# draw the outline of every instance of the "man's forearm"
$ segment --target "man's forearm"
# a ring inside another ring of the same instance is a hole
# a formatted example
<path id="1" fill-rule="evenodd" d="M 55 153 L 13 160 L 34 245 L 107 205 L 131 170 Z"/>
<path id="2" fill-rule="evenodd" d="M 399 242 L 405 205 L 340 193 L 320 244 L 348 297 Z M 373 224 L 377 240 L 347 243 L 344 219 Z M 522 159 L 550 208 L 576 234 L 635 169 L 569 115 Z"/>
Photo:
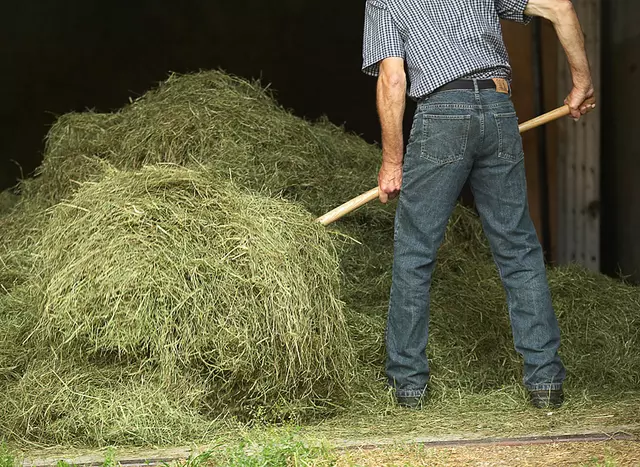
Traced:
<path id="1" fill-rule="evenodd" d="M 406 78 L 404 73 L 398 73 L 390 74 L 382 71 L 378 80 L 377 95 L 377 104 L 382 130 L 383 163 L 402 164 L 404 148 L 403 135 L 403 118 L 405 109 L 406 83 Z"/>
<path id="2" fill-rule="evenodd" d="M 585 50 L 584 37 L 577 15 L 570 0 L 529 0 L 524 14 L 543 17 L 551 21 L 567 56 L 571 70 L 574 86 L 584 90 L 591 88 L 592 84 L 590 68 Z"/>

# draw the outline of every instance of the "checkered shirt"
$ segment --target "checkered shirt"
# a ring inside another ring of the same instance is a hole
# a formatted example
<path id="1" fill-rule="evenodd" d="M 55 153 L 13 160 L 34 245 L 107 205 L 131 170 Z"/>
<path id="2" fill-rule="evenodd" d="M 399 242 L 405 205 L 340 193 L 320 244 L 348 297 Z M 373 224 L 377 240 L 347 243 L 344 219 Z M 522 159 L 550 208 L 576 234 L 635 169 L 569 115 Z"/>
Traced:
<path id="1" fill-rule="evenodd" d="M 531 19 L 523 14 L 528 0 L 366 0 L 366 4 L 362 69 L 365 73 L 375 76 L 379 75 L 379 63 L 386 58 L 398 57 L 406 60 L 410 84 L 409 96 L 418 99 L 429 94 L 444 84 L 459 78 L 504 78 L 510 81 L 511 73 L 507 51 L 503 41 L 499 18 L 525 23 Z"/>

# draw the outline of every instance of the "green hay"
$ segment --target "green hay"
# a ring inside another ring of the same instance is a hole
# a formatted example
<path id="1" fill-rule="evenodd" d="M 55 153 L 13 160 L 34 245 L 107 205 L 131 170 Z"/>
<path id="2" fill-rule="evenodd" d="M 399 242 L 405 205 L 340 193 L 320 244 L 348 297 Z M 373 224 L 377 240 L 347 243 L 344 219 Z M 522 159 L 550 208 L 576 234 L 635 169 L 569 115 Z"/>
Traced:
<path id="1" fill-rule="evenodd" d="M 21 263 L 26 260 L 18 251 L 24 236 L 23 229 L 16 220 L 22 216 L 22 211 L 16 212 L 16 206 L 19 205 L 20 197 L 11 190 L 0 191 L 0 296 L 13 286 L 24 274 L 18 272 L 22 270 Z"/>
<path id="2" fill-rule="evenodd" d="M 29 332 L 33 329 L 35 322 L 31 306 L 10 300 L 10 295 L 2 294 L 0 298 L 0 394 L 4 393 L 6 386 L 20 379 L 31 359 L 31 350 L 25 347 L 23 343 Z"/>
<path id="3" fill-rule="evenodd" d="M 373 203 L 326 229 L 313 224 L 313 215 L 276 197 L 296 201 L 316 216 L 374 186 L 380 150 L 326 123 L 311 124 L 286 113 L 258 86 L 214 71 L 174 77 L 116 114 L 73 114 L 62 118 L 51 130 L 39 177 L 22 183 L 22 200 L 10 215 L 0 218 L 0 233 L 7 246 L 0 251 L 0 282 L 10 294 L 0 295 L 0 406 L 11 408 L 1 421 L 10 438 L 43 443 L 121 444 L 180 443 L 185 436 L 201 436 L 211 417 L 237 415 L 257 421 L 301 416 L 319 420 L 341 405 L 346 410 L 327 427 L 349 427 L 361 420 L 373 426 L 381 413 L 397 418 L 384 385 L 384 331 L 392 264 L 393 208 Z M 520 384 L 522 363 L 513 348 L 504 292 L 476 213 L 458 206 L 449 225 L 433 281 L 430 349 L 434 418 L 430 430 L 464 430 L 488 416 L 487 425 L 502 426 L 513 416 L 524 427 L 532 415 Z M 562 355 L 569 371 L 567 390 L 575 394 L 587 389 L 595 401 L 624 394 L 640 386 L 640 289 L 575 267 L 548 270 L 552 294 L 563 332 Z M 39 349 L 51 349 L 52 355 L 69 355 L 70 362 L 48 366 Z M 52 371 L 66 381 L 80 381 L 69 392 L 57 393 Z M 156 424 L 147 407 L 164 408 L 173 418 Z M 112 402 L 112 412 L 88 403 L 95 394 Z M 194 417 L 194 432 L 184 431 L 176 421 Z M 111 427 L 93 428 L 105 415 L 118 421 Z M 637 402 L 637 395 L 621 396 L 620 407 Z M 47 408 L 51 406 L 65 422 L 56 425 Z M 161 433 L 144 427 L 162 423 L 169 428 Z M 170 162 L 190 169 L 164 164 L 138 171 L 143 165 Z M 412 426 L 412 416 L 403 416 L 398 426 Z M 72 395 L 77 392 L 90 396 L 75 404 Z M 117 417 L 118 400 L 128 417 Z M 150 386 L 143 389 L 138 383 L 143 376 Z M 143 424 L 134 423 L 138 410 Z M 107 373 L 115 384 L 104 382 Z"/>
<path id="4" fill-rule="evenodd" d="M 5 190 L 0 192 L 0 218 L 4 217 L 11 212 L 19 200 L 19 196 L 15 194 L 12 190 Z"/>
<path id="5" fill-rule="evenodd" d="M 640 287 L 626 284 L 603 275 L 588 272 L 579 266 L 550 269 L 548 276 L 554 302 L 563 334 L 562 354 L 568 368 L 570 385 L 577 388 L 596 388 L 603 394 L 616 394 L 620 391 L 640 389 L 640 305 Z"/>
<path id="6" fill-rule="evenodd" d="M 376 170 L 379 163 L 379 149 L 325 121 L 312 124 L 296 117 L 280 107 L 258 83 L 251 83 L 213 70 L 185 76 L 173 75 L 155 90 L 149 92 L 115 114 L 72 114 L 62 117 L 52 128 L 47 139 L 47 145 L 36 194 L 53 202 L 68 197 L 78 183 L 96 176 L 89 156 L 96 156 L 107 160 L 118 168 L 138 168 L 146 164 L 166 162 L 195 167 L 205 166 L 207 170 L 249 188 L 271 194 L 283 194 L 289 199 L 301 201 L 313 214 L 320 215 L 346 200 L 371 188 L 376 182 Z M 328 189 L 337 186 L 339 190 Z"/>
<path id="7" fill-rule="evenodd" d="M 0 217 L 0 296 L 8 292 L 15 286 L 23 282 L 29 277 L 33 263 L 33 247 L 40 237 L 42 229 L 48 221 L 48 216 L 45 205 L 38 199 L 29 199 L 21 197 L 12 210 L 5 215 Z M 32 180 L 26 180 L 23 185 L 31 184 Z"/>
<path id="8" fill-rule="evenodd" d="M 210 388 L 208 403 L 217 410 L 229 409 L 238 414 L 264 410 L 266 417 L 287 417 L 343 399 L 353 374 L 352 354 L 339 295 L 338 262 L 327 231 L 301 209 L 283 201 L 251 195 L 201 173 L 167 166 L 147 168 L 137 174 L 114 171 L 100 182 L 83 186 L 69 202 L 57 205 L 37 247 L 37 276 L 21 292 L 37 305 L 38 322 L 31 338 L 33 346 L 51 345 L 89 355 L 131 360 L 157 368 L 168 381 L 178 381 L 184 372 L 195 372 Z"/>
<path id="9" fill-rule="evenodd" d="M 36 171 L 36 178 L 27 180 L 19 185 L 24 198 L 39 205 L 50 206 L 64 198 L 70 196 L 79 187 L 82 182 L 99 180 L 103 173 L 104 165 L 100 163 L 100 155 L 101 140 L 106 137 L 107 129 L 111 127 L 118 118 L 118 114 L 100 114 L 92 112 L 66 114 L 60 117 L 51 128 L 47 136 L 44 161 Z"/>
<path id="10" fill-rule="evenodd" d="M 1 434 L 10 439 L 32 443 L 67 445 L 127 445 L 203 442 L 210 438 L 219 425 L 203 416 L 201 410 L 206 398 L 206 389 L 200 384 L 185 378 L 168 384 L 158 373 L 142 372 L 136 365 L 123 366 L 78 362 L 74 356 L 43 353 L 29 365 L 21 379 L 6 388 L 0 396 L 3 409 L 0 413 Z"/>

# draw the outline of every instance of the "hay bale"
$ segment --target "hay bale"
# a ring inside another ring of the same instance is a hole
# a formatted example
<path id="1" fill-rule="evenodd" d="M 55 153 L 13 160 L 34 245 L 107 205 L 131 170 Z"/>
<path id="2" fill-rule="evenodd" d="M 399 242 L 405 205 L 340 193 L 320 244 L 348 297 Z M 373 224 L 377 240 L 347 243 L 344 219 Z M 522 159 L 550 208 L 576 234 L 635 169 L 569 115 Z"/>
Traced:
<path id="1" fill-rule="evenodd" d="M 69 202 L 56 206 L 37 246 L 38 274 L 28 287 L 19 289 L 37 303 L 39 321 L 32 343 L 79 350 L 86 354 L 130 359 L 156 367 L 168 381 L 179 380 L 184 372 L 194 372 L 209 382 L 211 405 L 241 413 L 261 407 L 275 417 L 299 413 L 299 409 L 343 399 L 354 371 L 350 344 L 339 296 L 338 262 L 328 232 L 299 207 L 287 202 L 249 194 L 200 172 L 167 166 L 146 168 L 139 172 L 111 171 L 101 182 L 84 185 Z"/>

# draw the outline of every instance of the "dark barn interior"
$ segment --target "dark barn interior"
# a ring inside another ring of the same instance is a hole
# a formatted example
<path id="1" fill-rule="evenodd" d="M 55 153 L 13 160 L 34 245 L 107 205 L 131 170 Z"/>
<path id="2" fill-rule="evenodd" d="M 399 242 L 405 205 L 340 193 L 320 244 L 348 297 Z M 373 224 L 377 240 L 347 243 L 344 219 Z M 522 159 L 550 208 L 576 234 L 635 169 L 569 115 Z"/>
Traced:
<path id="1" fill-rule="evenodd" d="M 0 76 L 0 152 L 2 159 L 0 186 L 4 189 L 13 186 L 19 177 L 29 176 L 40 163 L 46 131 L 59 114 L 91 108 L 102 112 L 117 109 L 170 74 L 218 68 L 243 77 L 258 78 L 273 88 L 280 103 L 301 116 L 314 120 L 322 115 L 373 142 L 380 139 L 374 100 L 375 81 L 359 72 L 363 15 L 362 2 L 299 3 L 290 0 L 274 3 L 247 0 L 238 2 L 207 2 L 200 0 L 177 2 L 147 0 L 98 2 L 28 0 L 4 5 L 0 21 L 0 55 L 6 71 Z M 580 14 L 587 16 L 597 8 L 598 16 L 583 22 L 586 36 L 592 40 L 592 53 L 598 54 L 600 81 L 598 128 L 601 146 L 589 149 L 601 169 L 599 195 L 587 204 L 599 226 L 598 252 L 590 262 L 560 251 L 564 215 L 558 201 L 565 187 L 557 169 L 567 145 L 563 125 L 553 124 L 525 136 L 532 213 L 551 262 L 579 261 L 612 275 L 621 274 L 640 282 L 640 216 L 637 209 L 640 202 L 640 144 L 633 134 L 640 125 L 637 109 L 640 104 L 640 94 L 637 87 L 640 57 L 640 7 L 635 0 L 574 1 Z M 527 27 L 505 23 L 505 33 L 515 72 L 513 97 L 522 122 L 542 111 L 557 107 L 569 89 L 563 86 L 562 59 L 550 24 Z"/>

